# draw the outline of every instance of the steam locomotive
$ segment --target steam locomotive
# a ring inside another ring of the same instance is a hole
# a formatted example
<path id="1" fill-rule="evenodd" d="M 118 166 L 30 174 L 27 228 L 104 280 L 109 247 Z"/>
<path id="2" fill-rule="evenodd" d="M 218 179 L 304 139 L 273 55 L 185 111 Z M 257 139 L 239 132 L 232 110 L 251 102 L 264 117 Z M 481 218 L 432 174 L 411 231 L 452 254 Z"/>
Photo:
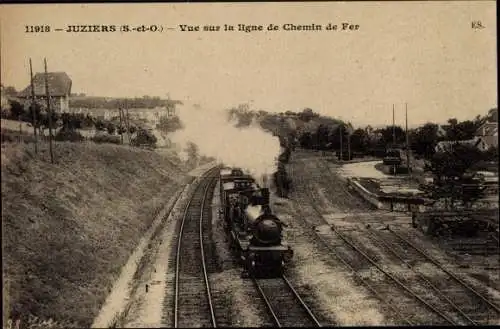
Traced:
<path id="1" fill-rule="evenodd" d="M 256 276 L 261 274 L 270 275 L 281 275 L 285 265 L 293 256 L 293 249 L 284 242 L 282 235 L 284 224 L 277 216 L 273 214 L 269 205 L 269 189 L 260 187 L 250 175 L 244 174 L 242 170 L 237 168 L 223 168 L 220 173 L 220 184 L 221 212 L 226 230 L 230 238 L 232 247 L 238 254 L 243 266 L 243 276 Z"/>

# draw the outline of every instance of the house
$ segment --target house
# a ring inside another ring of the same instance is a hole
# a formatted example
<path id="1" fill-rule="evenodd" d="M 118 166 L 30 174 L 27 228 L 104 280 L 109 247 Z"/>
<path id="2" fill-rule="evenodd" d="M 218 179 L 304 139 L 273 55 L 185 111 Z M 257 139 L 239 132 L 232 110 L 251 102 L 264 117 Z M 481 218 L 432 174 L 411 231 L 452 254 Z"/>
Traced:
<path id="1" fill-rule="evenodd" d="M 484 142 L 479 138 L 476 138 L 468 140 L 450 141 L 439 141 L 435 147 L 435 151 L 438 152 L 443 152 L 452 151 L 455 144 L 456 145 L 468 145 L 472 146 L 477 147 L 481 150 L 484 146 Z"/>
<path id="2" fill-rule="evenodd" d="M 486 123 L 482 124 L 476 132 L 475 137 L 482 140 L 482 141 L 484 145 L 484 149 L 486 150 L 492 147 L 498 147 L 498 122 L 484 122 Z"/>
<path id="3" fill-rule="evenodd" d="M 49 95 L 51 99 L 51 109 L 55 112 L 69 112 L 69 98 L 71 94 L 72 81 L 68 75 L 64 72 L 48 72 L 47 75 L 48 87 Z M 46 103 L 46 94 L 45 73 L 36 73 L 33 78 L 33 82 L 36 100 L 44 107 Z M 28 104 L 32 96 L 31 84 L 18 94 L 18 97 L 27 101 Z"/>
<path id="4" fill-rule="evenodd" d="M 450 127 L 450 125 L 438 125 L 437 128 L 436 135 L 439 137 L 446 137 L 448 131 Z"/>

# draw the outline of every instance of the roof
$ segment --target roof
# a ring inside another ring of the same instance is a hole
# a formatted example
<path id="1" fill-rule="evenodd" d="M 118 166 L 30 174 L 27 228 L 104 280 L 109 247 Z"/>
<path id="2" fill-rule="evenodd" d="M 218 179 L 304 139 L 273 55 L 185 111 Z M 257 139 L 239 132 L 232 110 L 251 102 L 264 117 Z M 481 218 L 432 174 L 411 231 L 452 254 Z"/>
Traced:
<path id="1" fill-rule="evenodd" d="M 476 135 L 481 136 L 497 136 L 498 130 L 498 123 L 496 122 L 487 122 L 482 125 L 481 125 L 479 129 L 477 130 Z"/>
<path id="2" fill-rule="evenodd" d="M 486 147 L 497 146 L 498 144 L 498 137 L 496 136 L 481 136 L 480 139 L 481 140 L 487 145 L 485 145 Z"/>
<path id="3" fill-rule="evenodd" d="M 71 92 L 72 81 L 68 75 L 64 72 L 48 72 L 47 75 L 50 96 L 60 96 L 69 95 Z M 45 85 L 45 73 L 36 73 L 33 78 L 33 82 L 35 91 L 35 96 L 46 96 Z M 22 97 L 27 97 L 31 96 L 31 87 L 30 85 L 18 94 Z"/>
<path id="4" fill-rule="evenodd" d="M 480 143 L 481 139 L 472 139 L 468 140 L 448 141 L 442 141 L 438 142 L 435 148 L 438 151 L 452 150 L 453 146 L 458 144 L 463 145 L 467 145 L 476 146 Z"/>

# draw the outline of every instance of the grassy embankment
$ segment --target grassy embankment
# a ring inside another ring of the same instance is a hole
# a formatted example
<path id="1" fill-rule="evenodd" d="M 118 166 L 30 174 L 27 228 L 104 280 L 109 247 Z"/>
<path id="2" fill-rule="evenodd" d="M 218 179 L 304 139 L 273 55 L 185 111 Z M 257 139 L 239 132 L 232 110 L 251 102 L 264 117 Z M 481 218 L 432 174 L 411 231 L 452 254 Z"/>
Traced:
<path id="1" fill-rule="evenodd" d="M 28 317 L 35 316 L 42 320 L 52 319 L 64 326 L 89 327 L 126 262 L 142 235 L 150 225 L 155 215 L 186 179 L 185 171 L 176 160 L 149 151 L 108 144 L 98 145 L 91 143 L 55 143 L 56 164 L 51 164 L 47 143 L 39 143 L 39 155 L 34 154 L 33 144 L 19 144 L 3 143 L 1 157 L 4 282 L 4 318 L 22 319 L 22 327 Z"/>

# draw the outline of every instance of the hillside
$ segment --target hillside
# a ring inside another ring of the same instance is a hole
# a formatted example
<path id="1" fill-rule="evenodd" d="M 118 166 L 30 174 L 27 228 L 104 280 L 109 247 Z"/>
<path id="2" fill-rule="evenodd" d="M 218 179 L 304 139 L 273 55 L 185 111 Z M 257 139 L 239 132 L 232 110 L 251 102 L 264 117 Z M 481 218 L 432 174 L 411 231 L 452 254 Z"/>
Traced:
<path id="1" fill-rule="evenodd" d="M 51 164 L 47 144 L 41 144 L 39 154 L 35 155 L 32 145 L 2 143 L 2 206 L 4 278 L 4 318 L 25 319 L 31 315 L 47 320 L 51 318 L 65 327 L 70 326 L 89 327 L 93 318 L 98 312 L 115 280 L 141 237 L 153 221 L 154 215 L 187 180 L 186 169 L 180 169 L 178 160 L 169 158 L 153 152 L 114 145 L 97 145 L 89 143 L 55 143 L 56 164 Z"/>

